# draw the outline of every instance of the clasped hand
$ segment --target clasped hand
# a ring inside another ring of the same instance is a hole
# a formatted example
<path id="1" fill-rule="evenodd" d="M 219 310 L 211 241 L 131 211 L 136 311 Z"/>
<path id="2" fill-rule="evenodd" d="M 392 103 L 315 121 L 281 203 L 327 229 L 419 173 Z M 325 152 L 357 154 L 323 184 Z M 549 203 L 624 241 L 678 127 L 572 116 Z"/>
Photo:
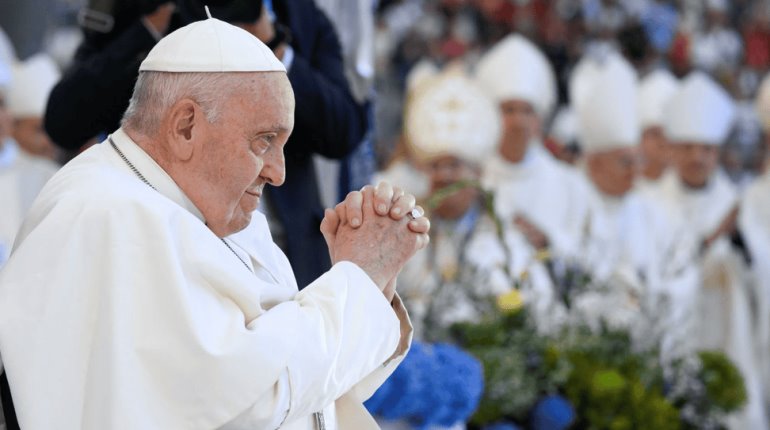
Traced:
<path id="1" fill-rule="evenodd" d="M 395 291 L 396 277 L 405 263 L 420 249 L 424 248 L 429 242 L 430 221 L 423 216 L 412 219 L 409 215 L 415 207 L 415 197 L 385 182 L 382 182 L 375 187 L 366 185 L 361 191 L 354 191 L 348 194 L 345 200 L 332 209 L 327 209 L 321 225 L 321 231 L 327 243 L 333 264 L 342 261 L 351 261 L 363 269 L 391 301 Z"/>

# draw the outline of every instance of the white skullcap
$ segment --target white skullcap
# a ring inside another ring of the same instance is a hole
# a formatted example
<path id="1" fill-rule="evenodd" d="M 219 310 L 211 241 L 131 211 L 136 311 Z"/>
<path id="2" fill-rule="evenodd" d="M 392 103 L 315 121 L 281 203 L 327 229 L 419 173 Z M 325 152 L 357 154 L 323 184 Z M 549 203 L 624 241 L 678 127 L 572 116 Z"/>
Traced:
<path id="1" fill-rule="evenodd" d="M 285 67 L 269 48 L 255 36 L 242 29 L 214 18 L 195 22 L 174 31 L 159 41 L 140 65 L 140 71 L 178 72 L 264 72 L 275 71 L 286 72 Z"/>
<path id="2" fill-rule="evenodd" d="M 480 60 L 476 68 L 476 76 L 479 83 L 496 102 L 502 102 L 508 100 L 522 100 L 530 103 L 541 118 L 547 117 L 553 108 L 556 101 L 556 85 L 554 72 L 549 61 L 535 45 L 523 36 L 514 34 L 505 37 L 488 51 Z"/>
<path id="3" fill-rule="evenodd" d="M 13 83 L 8 95 L 8 107 L 11 114 L 14 118 L 43 117 L 50 92 L 59 80 L 60 73 L 55 63 L 48 55 L 40 53 L 22 62 L 13 65 Z"/>
<path id="4" fill-rule="evenodd" d="M 678 81 L 670 72 L 664 69 L 657 69 L 644 78 L 640 83 L 639 88 L 639 100 L 640 122 L 642 130 L 646 129 L 650 127 L 662 126 L 664 117 L 664 108 L 668 100 L 676 91 L 678 87 Z"/>
<path id="5" fill-rule="evenodd" d="M 414 65 L 413 65 L 406 77 L 406 91 L 407 97 L 418 88 L 439 74 L 439 70 L 434 63 L 426 59 L 422 59 Z"/>
<path id="6" fill-rule="evenodd" d="M 770 131 L 770 72 L 764 78 L 759 88 L 755 104 L 755 108 L 764 131 Z"/>
<path id="7" fill-rule="evenodd" d="M 571 107 L 567 105 L 564 105 L 557 110 L 549 134 L 556 139 L 562 144 L 567 144 L 578 139 L 578 128 L 576 115 Z"/>
<path id="8" fill-rule="evenodd" d="M 501 129 L 499 109 L 473 81 L 457 70 L 450 73 L 444 73 L 426 83 L 416 91 L 407 107 L 405 126 L 406 138 L 411 150 L 419 160 L 426 161 L 442 155 L 453 155 L 469 162 L 480 163 L 486 159 L 497 145 Z"/>
<path id="9" fill-rule="evenodd" d="M 671 143 L 684 142 L 719 145 L 725 141 L 731 129 L 735 114 L 735 107 L 732 99 L 724 89 L 707 75 L 702 72 L 697 71 L 689 74 L 682 82 L 678 90 L 669 100 L 664 111 L 664 130 Z"/>
<path id="10" fill-rule="evenodd" d="M 10 86 L 12 79 L 12 74 L 11 67 L 17 60 L 14 48 L 5 32 L 0 27 L 0 89 L 7 88 Z"/>
<path id="11" fill-rule="evenodd" d="M 640 133 L 637 105 L 637 88 L 638 82 L 636 73 L 632 66 L 619 54 L 612 54 L 603 63 L 585 69 L 584 75 L 580 78 L 585 86 L 585 94 L 578 97 L 575 109 L 581 146 L 587 152 L 597 152 L 638 145 Z"/>

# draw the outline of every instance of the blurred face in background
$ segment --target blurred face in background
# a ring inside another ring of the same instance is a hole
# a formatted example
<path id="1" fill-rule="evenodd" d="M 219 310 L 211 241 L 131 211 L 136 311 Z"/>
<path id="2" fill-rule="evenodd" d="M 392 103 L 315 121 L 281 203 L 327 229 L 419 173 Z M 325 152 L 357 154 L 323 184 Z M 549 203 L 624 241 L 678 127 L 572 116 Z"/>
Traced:
<path id="1" fill-rule="evenodd" d="M 627 147 L 586 154 L 586 165 L 589 177 L 598 190 L 603 194 L 614 197 L 619 197 L 625 195 L 634 186 L 634 179 L 637 173 L 639 162 L 639 154 L 637 148 L 629 148 Z"/>
<path id="2" fill-rule="evenodd" d="M 499 150 L 500 154 L 509 161 L 514 162 L 518 162 L 522 160 L 525 154 L 530 140 L 540 134 L 540 120 L 532 105 L 528 102 L 520 100 L 508 100 L 500 103 L 500 109 L 502 117 L 503 130 Z"/>
<path id="3" fill-rule="evenodd" d="M 430 181 L 431 194 L 439 190 L 462 180 L 479 180 L 480 172 L 477 166 L 452 155 L 444 155 L 435 158 L 424 164 Z M 433 212 L 434 215 L 444 219 L 456 219 L 465 214 L 478 198 L 478 190 L 474 187 L 466 187 L 446 197 Z"/>
<path id="4" fill-rule="evenodd" d="M 58 155 L 58 151 L 45 131 L 43 127 L 43 119 L 40 117 L 28 117 L 15 120 L 13 128 L 13 137 L 22 149 L 26 152 L 33 155 L 55 160 Z"/>
<path id="5" fill-rule="evenodd" d="M 641 151 L 642 165 L 642 172 L 643 176 L 649 179 L 658 179 L 668 165 L 669 154 L 668 149 L 668 142 L 663 131 L 662 127 L 656 126 L 645 129 L 642 134 L 640 147 Z"/>
<path id="6" fill-rule="evenodd" d="M 678 142 L 670 146 L 673 162 L 679 177 L 684 184 L 692 188 L 703 188 L 707 183 L 709 178 L 716 169 L 718 165 L 719 155 L 720 148 L 716 145 L 703 144 L 692 142 Z"/>

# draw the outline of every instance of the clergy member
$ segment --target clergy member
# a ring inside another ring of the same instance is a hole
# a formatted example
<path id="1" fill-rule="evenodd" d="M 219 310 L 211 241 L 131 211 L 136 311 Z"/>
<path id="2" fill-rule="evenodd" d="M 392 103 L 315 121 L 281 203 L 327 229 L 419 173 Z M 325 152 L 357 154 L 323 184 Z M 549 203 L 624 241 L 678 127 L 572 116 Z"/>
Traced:
<path id="1" fill-rule="evenodd" d="M 668 142 L 663 128 L 664 106 L 676 90 L 678 83 L 677 79 L 667 69 L 656 69 L 643 78 L 639 83 L 638 92 L 639 116 L 641 131 L 640 147 L 642 159 L 641 176 L 638 181 L 637 186 L 642 192 L 654 195 L 654 189 L 659 186 L 660 181 L 668 166 L 670 155 L 668 149 Z"/>
<path id="2" fill-rule="evenodd" d="M 428 248 L 409 261 L 399 276 L 399 287 L 414 326 L 416 337 L 433 342 L 448 340 L 448 330 L 452 323 L 478 319 L 483 311 L 474 297 L 492 294 L 486 288 L 489 282 L 474 282 L 468 277 L 474 275 L 472 260 L 485 260 L 489 255 L 468 255 L 470 243 L 478 232 L 490 227 L 491 220 L 486 217 L 482 196 L 478 187 L 482 163 L 495 147 L 499 138 L 500 124 L 496 106 L 478 86 L 459 69 L 450 69 L 430 78 L 412 94 L 406 107 L 405 129 L 406 141 L 410 151 L 427 173 L 430 185 L 430 198 L 440 198 L 428 209 L 432 222 L 432 238 Z M 459 187 L 447 194 L 448 187 Z"/>
<path id="3" fill-rule="evenodd" d="M 13 117 L 8 108 L 9 91 L 12 94 L 12 70 L 10 65 L 5 64 L 4 60 L 0 56 L 0 209 L 0 256 L 0 268 L 8 257 L 17 231 L 21 224 L 23 217 L 44 184 L 51 178 L 58 168 L 54 163 L 39 157 L 35 157 L 20 149 L 13 137 L 15 129 Z M 25 79 L 16 80 L 16 85 L 24 85 Z"/>
<path id="4" fill-rule="evenodd" d="M 387 184 L 353 193 L 334 210 L 327 210 L 322 226 L 334 266 L 300 293 L 288 261 L 271 239 L 264 216 L 255 211 L 266 185 L 279 186 L 284 182 L 283 148 L 293 128 L 294 97 L 283 65 L 263 43 L 245 31 L 212 18 L 182 27 L 161 40 L 143 61 L 133 95 L 120 129 L 67 164 L 44 188 L 21 228 L 12 255 L 0 275 L 0 349 L 21 428 L 28 429 L 363 429 L 377 427 L 361 404 L 392 371 L 408 348 L 411 330 L 404 308 L 394 290 L 394 278 L 407 259 L 427 241 L 428 222 L 414 206 L 414 196 L 396 194 Z"/>
<path id="5" fill-rule="evenodd" d="M 14 84 L 11 88 L 8 99 L 8 106 L 14 118 L 14 127 L 13 136 L 21 149 L 29 155 L 56 161 L 59 154 L 59 151 L 43 128 L 43 119 L 49 94 L 61 77 L 57 65 L 48 55 L 41 53 L 13 65 Z"/>
<path id="6" fill-rule="evenodd" d="M 690 229 L 694 243 L 700 251 L 701 288 L 696 306 L 698 310 L 696 342 L 700 349 L 722 349 L 736 364 L 744 375 L 748 396 L 748 403 L 744 410 L 731 424 L 732 429 L 767 429 L 767 418 L 764 413 L 758 363 L 753 346 L 754 340 L 754 328 L 750 292 L 747 286 L 745 257 L 733 244 L 736 231 L 739 197 L 736 189 L 718 165 L 720 148 L 732 128 L 735 112 L 734 102 L 727 92 L 709 76 L 701 72 L 692 72 L 682 82 L 665 107 L 664 130 L 670 142 L 675 174 L 664 178 L 659 193 L 670 217 L 686 225 Z"/>
<path id="7" fill-rule="evenodd" d="M 509 35 L 492 47 L 481 59 L 476 68 L 477 80 L 498 105 L 503 125 L 501 138 L 495 152 L 486 164 L 483 179 L 484 185 L 495 193 L 495 210 L 500 218 L 520 229 L 535 250 L 548 249 L 555 255 L 572 257 L 579 253 L 577 240 L 583 211 L 581 192 L 578 188 L 577 173 L 569 167 L 553 158 L 542 145 L 542 126 L 548 119 L 556 99 L 556 87 L 553 70 L 548 60 L 534 44 L 521 35 Z"/>
<path id="8" fill-rule="evenodd" d="M 572 93 L 572 102 L 575 107 L 581 146 L 584 150 L 583 170 L 589 183 L 588 194 L 589 210 L 583 233 L 583 263 L 596 283 L 613 286 L 602 299 L 616 313 L 625 308 L 630 322 L 649 328 L 653 321 L 659 320 L 668 331 L 662 338 L 664 352 L 668 356 L 691 352 L 693 345 L 684 345 L 692 334 L 694 311 L 692 305 L 696 282 L 692 254 L 677 247 L 683 231 L 678 231 L 667 221 L 664 209 L 634 188 L 640 157 L 638 143 L 641 130 L 639 110 L 637 104 L 637 78 L 635 70 L 621 55 L 612 53 L 602 61 L 585 58 L 595 64 L 577 68 L 583 75 L 573 77 L 572 81 L 579 90 Z"/>

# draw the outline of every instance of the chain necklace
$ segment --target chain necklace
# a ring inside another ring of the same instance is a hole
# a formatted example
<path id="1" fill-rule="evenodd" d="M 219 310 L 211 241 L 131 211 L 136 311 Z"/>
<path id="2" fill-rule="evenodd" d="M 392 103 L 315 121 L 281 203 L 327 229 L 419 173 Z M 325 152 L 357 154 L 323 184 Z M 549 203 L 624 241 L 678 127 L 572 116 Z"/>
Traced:
<path id="1" fill-rule="evenodd" d="M 108 140 L 110 144 L 120 157 L 139 179 L 152 189 L 158 191 L 144 176 L 128 159 L 120 149 L 119 149 L 110 136 Z M 252 271 L 248 265 L 234 250 L 228 242 L 223 238 L 219 238 L 222 242 L 238 259 L 251 273 Z"/>
<path id="2" fill-rule="evenodd" d="M 129 160 L 114 142 L 111 136 L 108 139 L 109 143 L 119 156 L 140 180 L 155 191 L 158 191 Z M 323 411 L 313 413 L 317 428 L 320 430 L 326 430 L 324 412 Z M 223 243 L 249 271 L 253 273 L 251 268 L 248 265 L 234 250 L 224 238 L 219 238 Z"/>

